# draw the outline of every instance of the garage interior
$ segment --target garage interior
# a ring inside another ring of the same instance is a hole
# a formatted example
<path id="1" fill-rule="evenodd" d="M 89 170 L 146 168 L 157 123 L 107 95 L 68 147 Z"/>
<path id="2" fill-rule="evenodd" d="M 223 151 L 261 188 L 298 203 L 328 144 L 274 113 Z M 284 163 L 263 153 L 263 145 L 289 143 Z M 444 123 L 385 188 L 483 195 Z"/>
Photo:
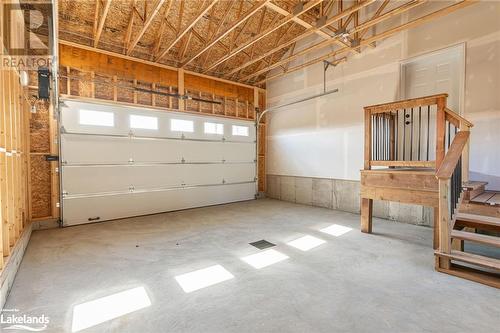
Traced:
<path id="1" fill-rule="evenodd" d="M 344 332 L 497 331 L 500 326 L 500 94 L 500 1 L 466 0 L 1 0 L 0 141 L 0 279 L 1 331 L 93 332 Z"/>

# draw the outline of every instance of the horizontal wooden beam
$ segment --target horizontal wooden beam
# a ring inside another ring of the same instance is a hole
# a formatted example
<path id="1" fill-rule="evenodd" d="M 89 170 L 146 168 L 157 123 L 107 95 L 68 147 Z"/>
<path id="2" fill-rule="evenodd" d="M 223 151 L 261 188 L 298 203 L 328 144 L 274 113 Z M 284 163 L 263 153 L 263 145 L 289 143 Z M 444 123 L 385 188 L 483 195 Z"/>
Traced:
<path id="1" fill-rule="evenodd" d="M 435 161 L 383 161 L 379 161 L 371 160 L 370 163 L 371 166 L 393 167 L 417 167 L 430 168 L 434 168 L 435 166 Z"/>
<path id="2" fill-rule="evenodd" d="M 142 59 L 114 52 L 88 46 L 60 39 L 59 40 L 59 45 L 65 45 L 85 50 L 103 54 L 141 63 L 148 65 L 171 70 L 177 72 L 179 71 L 179 68 L 174 67 L 155 62 Z M 265 89 L 246 84 L 212 76 L 199 73 L 191 71 L 185 70 L 184 73 L 191 75 L 205 78 L 213 80 L 252 89 L 255 88 L 259 89 L 259 91 L 265 91 Z"/>
<path id="3" fill-rule="evenodd" d="M 400 109 L 409 108 L 420 106 L 435 105 L 440 98 L 447 98 L 449 94 L 443 93 L 445 94 L 439 94 L 409 99 L 391 102 L 374 105 L 364 107 L 364 110 L 368 111 L 373 114 L 376 113 L 381 113 Z"/>

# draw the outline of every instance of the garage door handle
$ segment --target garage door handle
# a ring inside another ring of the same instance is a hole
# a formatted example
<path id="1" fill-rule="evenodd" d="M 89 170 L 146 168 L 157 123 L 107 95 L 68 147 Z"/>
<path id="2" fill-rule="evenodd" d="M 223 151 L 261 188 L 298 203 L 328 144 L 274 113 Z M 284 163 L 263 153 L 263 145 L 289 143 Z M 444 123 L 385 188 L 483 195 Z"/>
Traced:
<path id="1" fill-rule="evenodd" d="M 88 218 L 88 221 L 95 221 L 100 220 L 100 217 L 92 217 Z"/>

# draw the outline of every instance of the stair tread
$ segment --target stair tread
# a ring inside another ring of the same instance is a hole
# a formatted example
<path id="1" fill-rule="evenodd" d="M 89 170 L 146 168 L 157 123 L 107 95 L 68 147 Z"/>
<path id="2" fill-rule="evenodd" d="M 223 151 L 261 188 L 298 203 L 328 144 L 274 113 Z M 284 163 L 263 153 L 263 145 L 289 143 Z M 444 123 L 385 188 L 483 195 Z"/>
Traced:
<path id="1" fill-rule="evenodd" d="M 498 193 L 496 192 L 490 191 L 486 191 L 476 196 L 469 201 L 484 203 L 485 203 L 490 199 Z"/>
<path id="2" fill-rule="evenodd" d="M 442 256 L 450 258 L 456 260 L 480 266 L 497 270 L 500 270 L 500 260 L 480 255 L 464 252 L 460 251 L 452 250 L 450 254 L 442 253 L 437 251 L 436 254 Z"/>
<path id="3" fill-rule="evenodd" d="M 479 215 L 463 213 L 458 213 L 456 216 L 456 220 L 472 222 L 479 224 L 485 224 L 489 225 L 498 226 L 500 227 L 500 218 L 495 218 L 495 217 Z"/>
<path id="4" fill-rule="evenodd" d="M 500 205 L 500 193 L 497 193 L 487 201 L 488 204 L 493 205 Z"/>
<path id="5" fill-rule="evenodd" d="M 469 181 L 463 183 L 463 187 L 468 189 L 469 190 L 474 190 L 480 187 L 488 184 L 488 182 L 478 181 Z"/>
<path id="6" fill-rule="evenodd" d="M 490 245 L 498 247 L 500 247 L 500 238 L 498 237 L 474 233 L 461 231 L 457 230 L 452 230 L 451 235 L 452 238 L 471 241 L 483 244 Z"/>

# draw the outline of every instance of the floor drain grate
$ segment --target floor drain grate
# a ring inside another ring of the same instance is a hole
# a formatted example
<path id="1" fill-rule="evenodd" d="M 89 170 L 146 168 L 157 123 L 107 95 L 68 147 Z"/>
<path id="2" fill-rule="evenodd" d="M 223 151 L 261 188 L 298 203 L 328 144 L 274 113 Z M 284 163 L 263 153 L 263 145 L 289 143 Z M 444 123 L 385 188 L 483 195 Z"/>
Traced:
<path id="1" fill-rule="evenodd" d="M 265 240 L 260 240 L 255 242 L 249 243 L 249 244 L 262 250 L 263 249 L 269 248 L 275 246 L 277 246 L 276 245 L 272 243 Z"/>

